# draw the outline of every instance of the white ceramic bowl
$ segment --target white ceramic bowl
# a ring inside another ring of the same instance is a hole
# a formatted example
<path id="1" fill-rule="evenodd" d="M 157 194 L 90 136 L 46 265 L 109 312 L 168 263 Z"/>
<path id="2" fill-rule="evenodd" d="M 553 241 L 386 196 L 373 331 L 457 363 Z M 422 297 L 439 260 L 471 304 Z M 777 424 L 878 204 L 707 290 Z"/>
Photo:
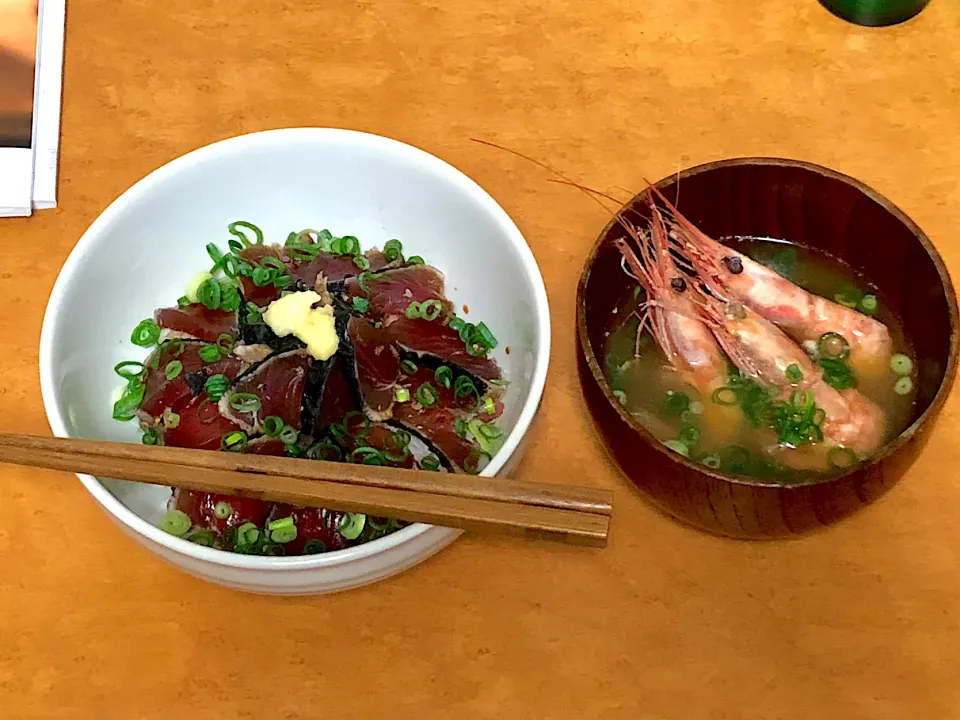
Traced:
<path id="1" fill-rule="evenodd" d="M 282 242 L 291 229 L 316 226 L 359 237 L 365 249 L 397 236 L 408 254 L 420 254 L 446 274 L 448 294 L 457 306 L 469 305 L 469 318 L 484 319 L 500 341 L 494 355 L 510 382 L 502 424 L 509 432 L 505 443 L 482 474 L 507 474 L 519 458 L 522 441 L 537 410 L 547 374 L 550 341 L 549 304 L 536 261 L 514 222 L 484 190 L 453 167 L 419 149 L 379 136 L 337 129 L 302 128 L 268 131 L 233 138 L 196 150 L 154 171 L 115 200 L 86 231 L 67 260 L 54 287 L 44 318 L 40 348 L 41 387 L 47 416 L 55 435 L 138 442 L 136 427 L 112 420 L 111 409 L 118 383 L 112 367 L 124 359 L 141 359 L 145 352 L 128 341 L 133 327 L 157 307 L 174 305 L 191 275 L 209 265 L 205 244 L 212 241 L 225 248 L 228 222 L 243 219 L 260 225 L 269 242 Z M 260 593 L 307 594 L 338 591 L 370 583 L 416 565 L 457 538 L 458 531 L 418 523 L 368 544 L 326 554 L 287 558 L 246 556 L 203 547 L 164 533 L 155 526 L 165 511 L 168 489 L 80 474 L 81 482 L 123 530 L 156 554 L 189 573 L 220 584 Z"/>

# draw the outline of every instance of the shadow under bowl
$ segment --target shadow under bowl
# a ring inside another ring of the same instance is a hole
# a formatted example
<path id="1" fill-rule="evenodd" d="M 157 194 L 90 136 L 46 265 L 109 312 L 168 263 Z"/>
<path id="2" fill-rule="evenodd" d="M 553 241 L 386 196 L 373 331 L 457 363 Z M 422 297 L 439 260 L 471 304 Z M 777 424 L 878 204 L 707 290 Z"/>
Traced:
<path id="1" fill-rule="evenodd" d="M 710 237 L 750 236 L 780 239 L 829 254 L 851 266 L 877 288 L 885 304 L 901 321 L 916 355 L 917 402 L 908 427 L 867 461 L 840 476 L 820 477 L 789 485 L 723 474 L 688 460 L 664 447 L 619 404 L 603 373 L 603 352 L 614 309 L 628 287 L 614 240 L 624 235 L 615 218 L 605 227 L 587 259 L 578 287 L 577 316 L 580 378 L 587 405 L 606 450 L 629 479 L 658 507 L 683 522 L 710 532 L 738 538 L 773 538 L 803 533 L 832 524 L 878 498 L 900 478 L 920 452 L 953 384 L 958 356 L 958 313 L 956 296 L 945 265 L 925 233 L 898 208 L 861 182 L 811 163 L 773 158 L 740 158 L 693 167 L 655 184 L 666 197 L 674 199 L 679 182 L 679 210 Z M 642 192 L 620 210 L 644 216 L 646 201 Z"/>

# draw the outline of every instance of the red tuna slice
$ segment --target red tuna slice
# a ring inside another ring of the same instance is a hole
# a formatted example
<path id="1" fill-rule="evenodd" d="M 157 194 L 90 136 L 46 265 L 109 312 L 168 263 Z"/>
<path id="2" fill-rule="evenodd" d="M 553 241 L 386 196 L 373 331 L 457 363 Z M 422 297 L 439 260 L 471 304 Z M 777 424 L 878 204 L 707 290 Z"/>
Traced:
<path id="1" fill-rule="evenodd" d="M 235 496 L 217 494 L 177 488 L 174 492 L 174 501 L 176 508 L 189 516 L 194 526 L 213 532 L 221 537 L 228 528 L 235 528 L 250 521 L 262 529 L 272 507 L 272 502 Z M 216 517 L 215 510 L 217 503 L 228 503 L 232 512 L 225 518 Z"/>
<path id="2" fill-rule="evenodd" d="M 416 409 L 412 403 L 402 403 L 394 407 L 394 420 L 416 432 L 428 440 L 456 466 L 462 469 L 468 456 L 479 449 L 474 443 L 456 432 L 456 418 L 463 418 L 463 414 L 453 409 L 436 407 Z"/>
<path id="3" fill-rule="evenodd" d="M 259 307 L 265 307 L 280 296 L 281 289 L 276 287 L 272 282 L 263 286 L 257 286 L 249 275 L 240 275 L 243 298 L 247 302 L 252 302 Z M 264 259 L 271 258 L 282 263 L 286 259 L 278 246 L 274 245 L 251 245 L 240 250 L 237 255 L 240 259 L 255 268 L 263 263 Z"/>
<path id="4" fill-rule="evenodd" d="M 484 380 L 495 380 L 501 377 L 500 368 L 494 360 L 488 357 L 479 357 L 470 354 L 458 332 L 436 321 L 431 322 L 420 319 L 411 319 L 403 317 L 385 327 L 400 347 L 415 353 L 430 355 L 463 369 Z"/>
<path id="5" fill-rule="evenodd" d="M 300 350 L 272 356 L 238 378 L 220 401 L 220 412 L 250 431 L 268 416 L 279 416 L 285 424 L 299 430 L 301 426 L 301 412 L 304 390 L 312 358 Z M 253 412 L 241 412 L 231 406 L 230 400 L 239 394 L 256 395 L 260 406 Z"/>
<path id="6" fill-rule="evenodd" d="M 175 428 L 165 428 L 163 435 L 163 441 L 166 446 L 213 450 L 220 450 L 223 434 L 240 429 L 238 425 L 220 414 L 217 403 L 210 401 L 205 392 L 198 396 L 184 398 L 171 409 L 179 416 L 179 422 Z"/>
<path id="7" fill-rule="evenodd" d="M 159 417 L 166 408 L 173 408 L 178 404 L 182 405 L 201 391 L 207 377 L 217 374 L 223 374 L 232 380 L 237 376 L 243 367 L 243 363 L 233 355 L 224 357 L 213 363 L 206 363 L 199 356 L 199 350 L 206 344 L 197 341 L 175 339 L 166 341 L 155 351 L 145 363 L 148 369 L 145 385 L 145 392 L 140 411 L 153 418 Z M 181 370 L 172 380 L 168 379 L 165 373 L 168 363 L 178 361 L 183 365 Z"/>
<path id="8" fill-rule="evenodd" d="M 228 312 L 220 310 L 211 310 L 199 303 L 194 303 L 183 307 L 167 308 L 160 309 L 155 312 L 155 321 L 161 328 L 186 334 L 192 337 L 210 342 L 215 342 L 220 334 L 227 333 L 235 337 L 238 335 L 238 320 L 236 312 Z"/>
<path id="9" fill-rule="evenodd" d="M 351 384 L 350 376 L 344 367 L 345 363 L 342 354 L 338 353 L 324 383 L 320 405 L 319 417 L 315 421 L 315 430 L 322 430 L 334 423 L 340 422 L 347 413 L 361 409 L 357 396 Z"/>
<path id="10" fill-rule="evenodd" d="M 479 418 L 484 422 L 489 422 L 499 418 L 503 411 L 503 404 L 496 396 L 502 391 L 497 385 L 491 385 L 487 388 L 485 396 L 482 383 L 476 386 L 477 393 L 469 392 L 457 396 L 455 392 L 457 375 L 456 370 L 449 365 L 440 366 L 450 368 L 451 374 L 447 376 L 450 387 L 446 387 L 442 377 L 438 381 L 436 369 L 420 365 L 413 374 L 404 374 L 397 384 L 409 390 L 411 403 L 417 400 L 417 390 L 426 383 L 436 392 L 436 401 L 433 406 L 455 409 L 468 413 L 476 412 Z M 487 413 L 486 403 L 478 403 L 478 399 L 486 397 L 489 394 L 493 403 L 493 413 Z"/>
<path id="11" fill-rule="evenodd" d="M 358 276 L 364 270 L 356 264 L 353 255 L 340 255 L 332 253 L 321 252 L 315 257 L 311 259 L 294 260 L 290 265 L 290 273 L 294 280 L 300 280 L 305 283 L 308 288 L 313 289 L 320 274 L 330 283 L 338 282 L 350 277 Z M 389 266 L 385 257 L 381 251 L 370 251 L 364 255 L 370 266 L 367 270 L 375 272 Z"/>
<path id="12" fill-rule="evenodd" d="M 359 543 L 362 537 L 355 540 L 349 540 L 339 533 L 339 529 L 347 513 L 335 510 L 277 504 L 271 517 L 278 519 L 292 516 L 297 530 L 297 537 L 284 545 L 284 553 L 289 556 L 303 554 L 305 547 L 310 543 L 311 553 L 343 549 Z"/>
<path id="13" fill-rule="evenodd" d="M 243 453 L 273 456 L 282 456 L 286 455 L 286 445 L 281 439 L 262 436 L 254 439 L 247 444 L 243 449 Z"/>
<path id="14" fill-rule="evenodd" d="M 385 330 L 376 328 L 374 324 L 363 318 L 353 317 L 348 321 L 347 334 L 354 351 L 357 377 L 361 394 L 367 406 L 377 414 L 383 414 L 392 406 L 394 399 L 394 390 L 400 374 L 400 362 L 392 345 L 392 338 Z"/>
<path id="15" fill-rule="evenodd" d="M 347 280 L 345 287 L 348 299 L 355 297 L 364 298 L 369 301 L 368 315 L 379 320 L 397 317 L 404 317 L 408 307 L 414 302 L 422 303 L 427 301 L 434 300 L 441 303 L 440 315 L 433 321 L 440 325 L 446 323 L 453 315 L 453 304 L 444 297 L 444 277 L 437 269 L 426 265 L 414 265 L 406 267 L 388 270 L 364 277 L 365 291 L 356 278 Z"/>

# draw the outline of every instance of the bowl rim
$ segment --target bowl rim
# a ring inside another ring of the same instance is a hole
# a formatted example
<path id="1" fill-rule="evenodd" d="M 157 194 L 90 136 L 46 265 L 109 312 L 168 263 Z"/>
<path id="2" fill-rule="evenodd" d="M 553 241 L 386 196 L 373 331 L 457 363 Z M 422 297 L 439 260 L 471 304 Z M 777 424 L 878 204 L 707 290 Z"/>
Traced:
<path id="1" fill-rule="evenodd" d="M 614 395 L 602 371 L 601 364 L 589 338 L 586 319 L 586 294 L 595 261 L 620 213 L 634 206 L 647 190 L 642 191 L 627 201 L 605 225 L 584 261 L 579 279 L 576 303 L 578 344 L 594 381 L 600 388 L 607 402 L 625 424 L 645 442 L 673 462 L 715 480 L 755 488 L 770 488 L 787 491 L 804 489 L 840 481 L 879 464 L 899 450 L 918 432 L 935 418 L 943 407 L 954 382 L 960 349 L 960 312 L 954 286 L 942 257 L 924 231 L 897 206 L 883 195 L 856 178 L 809 161 L 765 156 L 746 156 L 707 162 L 681 170 L 651 184 L 658 189 L 722 167 L 751 166 L 772 166 L 796 168 L 834 179 L 854 188 L 888 212 L 904 225 L 919 242 L 935 266 L 947 303 L 950 326 L 949 352 L 943 376 L 936 394 L 918 418 L 865 461 L 840 474 L 800 481 L 788 485 L 744 476 L 728 475 L 694 462 L 668 449 L 626 411 Z M 606 440 L 606 433 L 594 422 L 595 430 Z"/>
<path id="2" fill-rule="evenodd" d="M 60 394 L 53 367 L 53 339 L 59 332 L 59 310 L 78 270 L 119 215 L 169 178 L 196 165 L 253 149 L 295 142 L 330 144 L 346 143 L 397 157 L 409 164 L 418 165 L 469 195 L 490 215 L 517 252 L 535 300 L 534 312 L 538 336 L 528 395 L 515 424 L 500 449 L 480 474 L 484 476 L 496 475 L 517 450 L 525 436 L 539 407 L 547 376 L 551 345 L 550 309 L 544 281 L 534 254 L 514 221 L 485 189 L 451 164 L 416 146 L 373 133 L 334 127 L 289 127 L 252 132 L 220 140 L 192 150 L 158 167 L 136 182 L 110 203 L 87 228 L 70 252 L 59 273 L 49 298 L 42 323 L 39 350 L 40 385 L 45 412 L 54 435 L 60 437 L 74 437 L 59 407 Z M 277 571 L 331 568 L 386 553 L 413 542 L 437 527 L 417 522 L 387 536 L 359 545 L 326 553 L 290 557 L 245 555 L 202 546 L 166 533 L 129 509 L 94 476 L 77 472 L 77 477 L 106 511 L 137 534 L 175 553 L 219 566 L 257 571 Z M 438 528 L 458 535 L 461 531 L 450 528 Z"/>

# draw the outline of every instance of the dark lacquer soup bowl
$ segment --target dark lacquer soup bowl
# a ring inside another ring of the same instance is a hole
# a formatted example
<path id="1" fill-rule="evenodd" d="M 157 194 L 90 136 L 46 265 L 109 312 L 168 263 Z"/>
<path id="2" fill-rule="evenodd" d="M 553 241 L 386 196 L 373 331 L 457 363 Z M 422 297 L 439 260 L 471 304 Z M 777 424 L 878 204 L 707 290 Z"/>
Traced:
<path id="1" fill-rule="evenodd" d="M 678 198 L 678 209 L 702 231 L 714 238 L 749 237 L 778 239 L 828 254 L 848 265 L 873 286 L 889 311 L 899 318 L 914 355 L 916 400 L 904 430 L 868 459 L 841 474 L 795 479 L 789 484 L 727 474 L 681 456 L 657 441 L 623 406 L 604 377 L 604 344 L 616 320 L 617 306 L 633 283 L 621 269 L 621 256 L 614 242 L 625 234 L 615 218 L 607 225 L 590 253 L 579 281 L 577 308 L 580 377 L 587 404 L 605 448 L 627 477 L 661 510 L 700 529 L 736 538 L 770 538 L 802 533 L 834 523 L 879 497 L 901 477 L 920 451 L 954 381 L 958 351 L 958 316 L 955 292 L 942 259 L 921 229 L 884 197 L 854 179 L 811 163 L 771 158 L 741 158 L 705 164 L 662 180 L 655 186 L 669 199 Z M 643 192 L 624 206 L 620 213 L 649 217 Z"/>

